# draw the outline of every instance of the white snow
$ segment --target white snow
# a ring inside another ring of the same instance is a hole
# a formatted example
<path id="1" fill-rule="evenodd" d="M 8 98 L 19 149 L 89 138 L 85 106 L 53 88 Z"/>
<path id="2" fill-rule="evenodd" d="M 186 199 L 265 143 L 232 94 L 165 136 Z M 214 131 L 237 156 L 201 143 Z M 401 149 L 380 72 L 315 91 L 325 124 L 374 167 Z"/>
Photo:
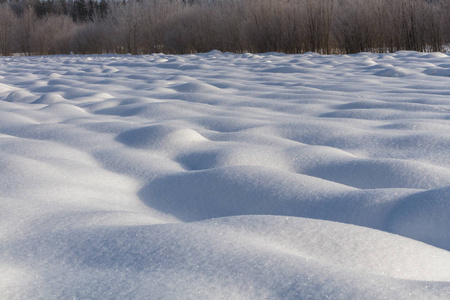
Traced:
<path id="1" fill-rule="evenodd" d="M 1 57 L 0 67 L 0 298 L 9 299 L 350 299 L 449 299 L 450 291 L 450 55 L 439 53 L 400 52 L 387 54 L 332 55 L 234 54 L 215 51 L 203 54 L 174 56 L 159 54 L 145 56 L 113 55 L 81 56 Z"/>

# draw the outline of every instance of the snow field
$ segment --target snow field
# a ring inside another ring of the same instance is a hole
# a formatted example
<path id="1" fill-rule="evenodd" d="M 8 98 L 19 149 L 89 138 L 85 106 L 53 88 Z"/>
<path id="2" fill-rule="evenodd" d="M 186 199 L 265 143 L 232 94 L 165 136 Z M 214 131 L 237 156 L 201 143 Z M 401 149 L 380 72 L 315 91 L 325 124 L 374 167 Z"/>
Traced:
<path id="1" fill-rule="evenodd" d="M 154 299 L 302 299 L 306 298 L 363 299 L 447 299 L 450 295 L 450 111 L 449 58 L 447 54 L 407 52 L 387 54 L 362 53 L 342 56 L 266 54 L 234 54 L 215 51 L 205 54 L 174 56 L 159 54 L 144 56 L 97 55 L 89 56 L 0 57 L 0 293 L 7 299 L 115 298 Z"/>

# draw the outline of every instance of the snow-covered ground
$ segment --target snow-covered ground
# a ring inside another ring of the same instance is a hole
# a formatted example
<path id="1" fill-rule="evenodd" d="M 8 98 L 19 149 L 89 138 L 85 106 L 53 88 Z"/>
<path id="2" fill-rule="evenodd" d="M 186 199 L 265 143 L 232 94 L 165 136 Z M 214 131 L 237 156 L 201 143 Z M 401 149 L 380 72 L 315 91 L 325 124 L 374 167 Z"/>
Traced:
<path id="1" fill-rule="evenodd" d="M 0 298 L 5 299 L 333 299 L 448 299 L 450 295 L 450 62 L 449 54 L 405 52 L 340 56 L 220 53 L 216 51 L 197 55 L 3 57 L 0 62 Z"/>

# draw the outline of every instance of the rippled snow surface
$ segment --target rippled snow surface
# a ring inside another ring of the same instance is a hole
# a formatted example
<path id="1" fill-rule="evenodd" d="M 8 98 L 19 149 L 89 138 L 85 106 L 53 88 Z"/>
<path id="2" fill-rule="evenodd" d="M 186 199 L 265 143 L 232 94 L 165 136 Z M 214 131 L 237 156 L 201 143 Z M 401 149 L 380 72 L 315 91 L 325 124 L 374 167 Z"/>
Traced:
<path id="1" fill-rule="evenodd" d="M 0 298 L 13 299 L 338 299 L 446 299 L 450 297 L 450 63 L 449 54 L 405 52 L 340 56 L 265 54 L 234 54 L 215 52 L 193 55 L 2 57 L 0 65 Z"/>

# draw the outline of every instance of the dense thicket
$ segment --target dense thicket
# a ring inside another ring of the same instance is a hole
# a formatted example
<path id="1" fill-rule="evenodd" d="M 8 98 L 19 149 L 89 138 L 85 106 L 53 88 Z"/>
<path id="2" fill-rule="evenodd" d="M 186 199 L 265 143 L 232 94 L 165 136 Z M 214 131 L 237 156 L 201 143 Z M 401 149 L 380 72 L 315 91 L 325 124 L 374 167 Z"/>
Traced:
<path id="1" fill-rule="evenodd" d="M 322 53 L 349 53 L 365 51 L 381 52 L 403 50 L 440 51 L 442 46 L 450 41 L 450 1 L 444 0 L 186 0 L 142 0 L 138 1 L 76 0 L 0 0 L 0 54 L 7 55 L 13 53 L 36 54 L 79 53 L 130 53 L 134 54 L 159 52 L 172 53 L 206 52 L 213 49 L 236 52 L 262 52 L 273 51 L 289 53 L 300 53 L 310 51 Z"/>

